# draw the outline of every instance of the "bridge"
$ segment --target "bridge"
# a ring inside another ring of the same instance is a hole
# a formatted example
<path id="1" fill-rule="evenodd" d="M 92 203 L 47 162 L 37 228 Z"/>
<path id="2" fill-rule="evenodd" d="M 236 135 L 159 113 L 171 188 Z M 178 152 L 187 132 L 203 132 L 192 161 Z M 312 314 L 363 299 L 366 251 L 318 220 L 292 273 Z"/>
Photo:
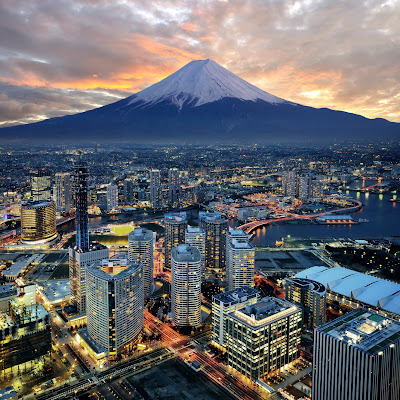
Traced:
<path id="1" fill-rule="evenodd" d="M 287 217 L 279 218 L 253 221 L 249 223 L 240 226 L 237 228 L 244 230 L 248 234 L 259 228 L 270 224 L 277 223 L 285 221 L 294 220 L 307 220 L 311 221 L 322 216 L 335 213 L 352 212 L 359 210 L 362 206 L 361 202 L 357 200 L 353 200 L 355 204 L 352 206 L 344 208 L 339 208 L 337 209 L 310 215 L 301 215 L 293 213 L 287 213 Z"/>

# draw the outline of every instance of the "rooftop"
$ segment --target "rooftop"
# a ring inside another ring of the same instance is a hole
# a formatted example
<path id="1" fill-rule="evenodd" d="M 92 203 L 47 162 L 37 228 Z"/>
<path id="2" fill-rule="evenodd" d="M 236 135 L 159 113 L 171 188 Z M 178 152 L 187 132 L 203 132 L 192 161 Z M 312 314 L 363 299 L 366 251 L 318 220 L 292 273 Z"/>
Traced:
<path id="1" fill-rule="evenodd" d="M 199 220 L 204 220 L 208 222 L 213 222 L 217 223 L 226 222 L 226 219 L 219 213 L 212 212 L 208 212 L 200 211 L 199 214 Z"/>
<path id="2" fill-rule="evenodd" d="M 400 341 L 400 322 L 369 311 L 366 309 L 357 309 L 316 329 L 325 334 L 338 340 L 347 342 L 348 345 L 353 346 L 359 350 L 373 355 L 377 354 L 392 344 Z"/>
<path id="3" fill-rule="evenodd" d="M 200 234 L 205 232 L 204 229 L 198 226 L 191 226 L 189 225 L 186 230 L 187 233 L 193 233 Z"/>
<path id="4" fill-rule="evenodd" d="M 249 297 L 254 297 L 257 295 L 258 291 L 255 289 L 249 286 L 245 286 L 243 287 L 224 292 L 217 295 L 213 296 L 213 298 L 225 304 L 234 303 L 238 303 L 246 301 Z"/>
<path id="5" fill-rule="evenodd" d="M 178 222 L 176 223 L 182 222 L 186 222 L 187 220 L 187 216 L 186 212 L 182 212 L 178 213 L 166 213 L 164 217 L 165 221 L 172 222 Z"/>
<path id="6" fill-rule="evenodd" d="M 56 303 L 64 301 L 70 294 L 70 283 L 69 279 L 64 279 L 62 280 L 53 280 L 42 282 L 40 282 L 41 291 L 50 303 Z"/>
<path id="7" fill-rule="evenodd" d="M 301 312 L 301 309 L 297 306 L 287 301 L 280 299 L 271 297 L 267 297 L 254 304 L 228 314 L 240 322 L 252 327 L 259 327 L 267 325 L 282 318 L 285 318 L 297 312 Z"/>
<path id="8" fill-rule="evenodd" d="M 146 241 L 153 240 L 153 232 L 150 230 L 143 228 L 136 228 L 131 232 L 129 233 L 128 240 L 131 241 Z"/>
<path id="9" fill-rule="evenodd" d="M 254 247 L 247 241 L 235 239 L 232 239 L 231 243 L 233 248 L 238 249 L 254 249 Z"/>
<path id="10" fill-rule="evenodd" d="M 201 255 L 199 251 L 196 247 L 188 245 L 189 244 L 180 244 L 172 249 L 171 255 L 172 259 L 178 262 L 196 262 L 201 260 Z"/>
<path id="11" fill-rule="evenodd" d="M 126 259 L 105 259 L 107 260 L 102 260 L 101 264 L 94 264 L 87 267 L 87 272 L 94 276 L 104 280 L 109 281 L 123 279 L 129 276 L 134 273 L 137 269 L 141 268 L 141 263 L 132 262 Z"/>
<path id="12" fill-rule="evenodd" d="M 310 289 L 316 292 L 322 294 L 327 291 L 326 290 L 325 286 L 318 282 L 310 279 L 304 278 L 286 278 L 285 281 L 287 282 L 291 282 L 295 283 L 297 287 L 312 288 Z"/>
<path id="13" fill-rule="evenodd" d="M 400 284 L 388 281 L 352 270 L 340 267 L 328 268 L 330 267 L 315 266 L 302 271 L 296 274 L 296 278 L 307 278 L 318 282 L 325 286 L 328 290 L 348 297 L 363 303 L 374 307 L 378 307 L 385 311 L 391 312 L 400 315 Z"/>

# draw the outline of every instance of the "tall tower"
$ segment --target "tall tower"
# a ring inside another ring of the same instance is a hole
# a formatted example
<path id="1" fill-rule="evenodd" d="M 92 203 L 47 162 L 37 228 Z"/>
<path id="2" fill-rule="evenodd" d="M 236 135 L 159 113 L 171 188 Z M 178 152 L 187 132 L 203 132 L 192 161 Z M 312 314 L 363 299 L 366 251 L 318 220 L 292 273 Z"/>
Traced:
<path id="1" fill-rule="evenodd" d="M 71 173 L 56 173 L 55 178 L 55 197 L 57 212 L 64 213 L 69 213 L 71 209 L 72 203 Z"/>
<path id="2" fill-rule="evenodd" d="M 179 206 L 180 199 L 179 198 L 181 189 L 180 182 L 180 173 L 178 169 L 176 168 L 171 168 L 168 172 L 168 190 L 169 206 L 173 208 L 175 208 Z"/>
<path id="3" fill-rule="evenodd" d="M 46 201 L 51 200 L 51 172 L 47 169 L 43 168 L 38 170 L 30 170 L 31 192 L 31 196 L 33 201 Z"/>
<path id="4" fill-rule="evenodd" d="M 82 151 L 80 151 L 78 160 L 75 164 L 75 201 L 76 213 L 75 217 L 76 227 L 76 247 L 82 251 L 87 251 L 89 247 L 89 239 L 88 216 L 87 210 L 88 204 L 88 174 L 87 163 L 83 160 Z"/>
<path id="5" fill-rule="evenodd" d="M 171 213 L 165 214 L 164 221 L 165 219 L 165 265 L 166 269 L 171 270 L 171 252 L 174 247 L 180 244 L 185 243 L 185 232 L 187 225 L 187 217 L 185 211 L 180 213 Z"/>
<path id="6" fill-rule="evenodd" d="M 137 337 L 143 327 L 144 319 L 144 299 L 142 269 L 142 265 L 138 263 L 132 263 L 125 259 L 106 259 L 101 262 L 88 266 L 86 270 L 87 292 L 87 327 L 89 335 L 96 343 L 105 348 L 109 358 L 113 359 Z"/>
<path id="7" fill-rule="evenodd" d="M 156 169 L 152 169 L 150 173 L 150 199 L 151 207 L 156 208 L 162 208 L 162 196 L 161 177 L 160 170 Z"/>
<path id="8" fill-rule="evenodd" d="M 226 280 L 228 284 L 228 290 L 232 290 L 247 286 L 254 287 L 254 281 L 255 249 L 249 242 L 248 235 L 243 230 L 230 228 L 227 235 L 226 252 L 227 257 L 226 260 Z"/>
<path id="9" fill-rule="evenodd" d="M 400 322 L 366 309 L 359 308 L 319 327 L 314 330 L 312 400 L 370 400 L 374 399 L 385 400 L 399 399 L 400 387 Z"/>
<path id="10" fill-rule="evenodd" d="M 194 247 L 186 244 L 182 244 L 172 248 L 171 291 L 172 314 L 174 323 L 180 327 L 190 326 L 191 327 L 198 327 L 201 323 L 201 257 L 200 252 Z"/>
<path id="11" fill-rule="evenodd" d="M 97 243 L 89 244 L 88 218 L 87 209 L 87 181 L 88 175 L 87 164 L 82 158 L 82 152 L 80 152 L 78 160 L 75 165 L 75 190 L 76 216 L 75 220 L 76 224 L 76 244 L 74 248 L 69 247 L 69 270 L 70 282 L 71 304 L 77 308 L 78 313 L 82 315 L 86 314 L 86 267 L 92 264 L 103 260 L 109 258 L 109 251 L 107 247 Z"/>
<path id="12" fill-rule="evenodd" d="M 201 260 L 202 280 L 206 279 L 205 278 L 205 232 L 202 228 L 198 227 L 188 226 L 185 232 L 185 243 L 195 247 L 199 250 L 201 256 Z"/>
<path id="13" fill-rule="evenodd" d="M 205 230 L 206 238 L 206 247 L 205 251 L 206 267 L 207 268 L 220 270 L 225 268 L 226 248 L 226 236 L 228 225 L 227 220 L 223 218 L 221 214 L 215 213 L 199 212 L 199 225 Z"/>
<path id="14" fill-rule="evenodd" d="M 118 186 L 114 184 L 110 183 L 107 187 L 107 211 L 109 212 L 114 210 L 118 210 Z"/>
<path id="15" fill-rule="evenodd" d="M 154 276 L 153 272 L 154 268 L 153 254 L 154 248 L 154 240 L 153 231 L 142 228 L 136 228 L 129 234 L 128 241 L 129 242 L 128 249 L 128 259 L 133 262 L 141 263 L 143 267 L 144 292 L 145 296 L 151 295 L 153 290 Z"/>

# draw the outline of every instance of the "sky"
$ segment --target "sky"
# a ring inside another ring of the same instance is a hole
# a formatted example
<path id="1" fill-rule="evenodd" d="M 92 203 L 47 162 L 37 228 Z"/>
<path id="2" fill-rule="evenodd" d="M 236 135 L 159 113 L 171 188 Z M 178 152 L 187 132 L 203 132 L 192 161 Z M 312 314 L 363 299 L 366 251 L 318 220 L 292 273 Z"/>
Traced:
<path id="1" fill-rule="evenodd" d="M 191 61 L 210 58 L 252 84 L 281 98 L 312 107 L 324 107 L 356 113 L 371 118 L 381 117 L 400 123 L 400 0 L 228 0 L 108 0 L 0 0 L 0 127 L 32 122 L 52 117 L 80 112 L 113 102 L 139 91 L 164 78 Z"/>

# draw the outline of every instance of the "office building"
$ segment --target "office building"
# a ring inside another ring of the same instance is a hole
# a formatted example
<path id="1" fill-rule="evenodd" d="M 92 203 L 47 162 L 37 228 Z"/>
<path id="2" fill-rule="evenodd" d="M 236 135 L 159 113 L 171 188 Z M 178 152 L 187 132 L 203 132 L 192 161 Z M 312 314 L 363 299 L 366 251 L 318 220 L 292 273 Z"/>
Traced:
<path id="1" fill-rule="evenodd" d="M 185 233 L 185 243 L 195 247 L 200 251 L 201 258 L 202 281 L 205 277 L 205 231 L 199 227 L 187 226 Z"/>
<path id="2" fill-rule="evenodd" d="M 138 336 L 143 327 L 144 321 L 144 306 L 143 267 L 138 263 L 132 263 L 125 259 L 103 260 L 103 262 L 86 267 L 87 295 L 87 330 L 90 337 L 98 346 L 104 350 L 108 358 L 115 359 L 124 349 L 128 349 L 133 340 Z"/>
<path id="3" fill-rule="evenodd" d="M 27 305 L 18 298 L 10 302 L 9 311 L 0 315 L 0 370 L 4 374 L 15 374 L 21 372 L 27 371 L 35 367 L 39 360 L 50 354 L 51 348 L 51 335 L 50 316 L 42 305 Z"/>
<path id="4" fill-rule="evenodd" d="M 185 233 L 187 226 L 187 216 L 185 212 L 179 213 L 171 213 L 165 214 L 164 218 L 165 226 L 165 268 L 169 270 L 171 269 L 171 254 L 172 248 L 180 244 L 185 243 Z"/>
<path id="5" fill-rule="evenodd" d="M 265 298 L 253 305 L 228 313 L 226 321 L 226 343 L 228 358 L 228 365 L 247 377 L 256 380 L 272 372 L 280 369 L 289 363 L 293 362 L 298 356 L 298 347 L 300 343 L 302 322 L 302 312 L 300 307 L 281 299 L 269 297 Z"/>
<path id="6" fill-rule="evenodd" d="M 258 290 L 248 286 L 246 287 L 242 287 L 237 289 L 224 292 L 214 296 L 212 302 L 212 340 L 214 345 L 220 346 L 226 349 L 226 318 L 229 313 L 254 304 L 258 302 Z"/>
<path id="7" fill-rule="evenodd" d="M 304 324 L 307 328 L 312 329 L 321 325 L 326 322 L 326 289 L 324 285 L 312 280 L 304 278 L 286 278 L 284 282 L 285 288 L 285 296 L 286 300 L 301 306 L 303 310 L 303 318 Z"/>
<path id="8" fill-rule="evenodd" d="M 142 228 L 136 228 L 128 235 L 128 259 L 132 262 L 142 263 L 143 269 L 144 291 L 145 296 L 151 295 L 153 291 L 154 277 L 153 270 L 154 272 L 154 236 L 152 231 Z"/>
<path id="9" fill-rule="evenodd" d="M 248 235 L 242 230 L 229 228 L 226 238 L 226 279 L 228 286 L 228 290 L 232 290 L 246 286 L 254 287 L 254 281 L 255 249 L 249 242 Z"/>
<path id="10" fill-rule="evenodd" d="M 186 244 L 182 244 L 173 248 L 171 254 L 172 261 L 171 278 L 171 301 L 173 322 L 179 327 L 198 327 L 201 323 L 201 256 L 199 251 L 194 247 Z"/>
<path id="11" fill-rule="evenodd" d="M 400 390 L 400 322 L 369 311 L 365 309 L 357 309 L 317 328 L 314 333 L 312 400 L 394 400 L 399 398 Z"/>
<path id="12" fill-rule="evenodd" d="M 69 213 L 71 210 L 73 201 L 72 196 L 72 188 L 71 173 L 57 173 L 55 176 L 55 193 L 56 211 L 60 213 Z"/>
<path id="13" fill-rule="evenodd" d="M 226 247 L 226 237 L 228 226 L 228 221 L 220 214 L 216 213 L 199 212 L 199 226 L 204 229 L 206 236 L 206 247 L 205 251 L 206 267 L 210 269 L 220 271 L 225 269 Z"/>
<path id="14" fill-rule="evenodd" d="M 82 158 L 82 153 L 80 153 L 79 158 L 75 165 L 75 191 L 76 213 L 75 224 L 76 222 L 76 244 L 74 248 L 69 247 L 69 274 L 70 282 L 71 304 L 76 307 L 78 315 L 84 315 L 86 312 L 86 267 L 94 263 L 97 263 L 109 258 L 109 251 L 107 247 L 97 243 L 89 244 L 88 214 L 87 213 L 87 182 L 88 174 L 86 162 Z"/>
<path id="15" fill-rule="evenodd" d="M 135 194 L 133 181 L 130 179 L 125 179 L 124 182 L 123 190 L 124 198 L 124 204 L 127 205 L 131 204 L 135 202 Z"/>
<path id="16" fill-rule="evenodd" d="M 163 204 L 162 201 L 163 195 L 161 183 L 161 175 L 160 170 L 156 169 L 154 169 L 150 171 L 150 201 L 151 207 L 157 209 L 162 208 Z"/>
<path id="17" fill-rule="evenodd" d="M 294 169 L 291 171 L 284 171 L 282 175 L 282 187 L 283 193 L 285 196 L 298 197 L 298 170 Z"/>
<path id="18" fill-rule="evenodd" d="M 179 206 L 180 198 L 179 199 L 181 189 L 180 182 L 180 173 L 178 169 L 176 168 L 171 168 L 168 172 L 168 196 L 169 206 L 173 208 L 175 208 Z"/>
<path id="19" fill-rule="evenodd" d="M 106 196 L 107 200 L 107 211 L 109 212 L 118 210 L 118 186 L 110 183 L 107 187 L 107 192 Z"/>
<path id="20" fill-rule="evenodd" d="M 54 202 L 50 201 L 28 201 L 21 204 L 21 239 L 24 244 L 37 245 L 41 245 L 55 240 L 58 236 L 56 228 L 56 207 Z"/>
<path id="21" fill-rule="evenodd" d="M 52 184 L 51 173 L 48 169 L 43 168 L 38 170 L 30 170 L 31 194 L 31 200 L 36 201 L 47 201 L 51 200 L 51 188 Z"/>

